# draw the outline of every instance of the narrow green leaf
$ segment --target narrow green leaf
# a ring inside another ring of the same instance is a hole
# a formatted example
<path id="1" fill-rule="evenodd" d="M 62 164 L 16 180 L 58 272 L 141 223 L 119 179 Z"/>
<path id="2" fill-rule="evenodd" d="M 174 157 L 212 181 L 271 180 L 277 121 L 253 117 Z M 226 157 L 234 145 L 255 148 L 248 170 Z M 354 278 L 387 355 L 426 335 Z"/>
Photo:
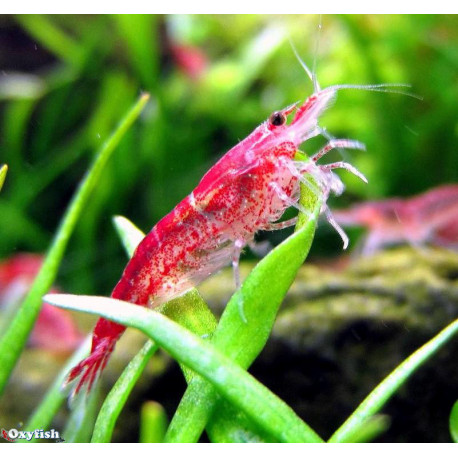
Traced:
<path id="1" fill-rule="evenodd" d="M 204 339 L 209 339 L 216 327 L 217 323 L 216 319 L 207 306 L 196 289 L 192 289 L 186 294 L 163 305 L 159 310 L 165 315 L 200 337 Z"/>
<path id="2" fill-rule="evenodd" d="M 91 437 L 98 410 L 100 405 L 100 386 L 96 386 L 85 396 L 81 396 L 75 400 L 77 402 L 72 407 L 71 413 L 66 425 L 65 429 L 62 434 L 62 438 L 69 443 L 88 443 Z"/>
<path id="3" fill-rule="evenodd" d="M 276 437 L 269 435 L 250 420 L 243 412 L 224 400 L 220 399 L 216 406 L 214 413 L 211 417 L 206 426 L 206 430 L 212 442 L 219 443 L 275 443 L 279 441 Z"/>
<path id="4" fill-rule="evenodd" d="M 30 127 L 30 117 L 36 104 L 34 100 L 27 99 L 25 100 L 11 100 L 9 103 L 3 104 L 2 125 L 1 127 L 4 144 L 9 146 L 2 149 L 2 158 L 15 173 L 15 180 L 20 179 L 25 172 L 23 153 L 25 150 L 24 145 L 26 141 L 27 133 L 27 128 Z"/>
<path id="5" fill-rule="evenodd" d="M 453 406 L 451 412 L 449 421 L 450 431 L 452 438 L 455 443 L 458 443 L 458 401 L 456 401 Z"/>
<path id="6" fill-rule="evenodd" d="M 141 409 L 140 434 L 140 443 L 161 443 L 163 440 L 167 426 L 167 417 L 164 408 L 158 403 L 153 401 L 149 401 L 144 403 Z"/>
<path id="7" fill-rule="evenodd" d="M 184 295 L 163 305 L 158 311 L 162 313 L 190 331 L 194 334 L 204 339 L 208 339 L 212 336 L 217 324 L 216 318 L 210 310 L 196 289 L 193 289 Z M 180 364 L 182 371 L 188 384 L 196 374 L 184 365 Z"/>
<path id="8" fill-rule="evenodd" d="M 203 431 L 213 415 L 217 417 L 215 410 L 220 397 L 213 385 L 204 378 L 195 376 L 189 383 L 187 390 L 183 396 L 170 424 L 165 437 L 165 442 L 182 443 L 193 443 L 198 441 Z M 221 440 L 221 437 L 215 437 L 215 440 Z M 224 418 L 225 414 L 223 411 L 222 415 Z"/>
<path id="9" fill-rule="evenodd" d="M 133 66 L 148 90 L 152 90 L 156 85 L 159 64 L 158 53 L 158 40 L 159 34 L 157 31 L 159 21 L 157 16 L 151 15 L 134 15 L 119 14 L 112 16 L 119 30 L 121 36 L 124 40 L 128 47 L 127 57 L 131 60 Z"/>
<path id="10" fill-rule="evenodd" d="M 2 188 L 5 181 L 6 176 L 8 168 L 9 167 L 5 164 L 3 164 L 0 168 L 0 192 Z"/>
<path id="11" fill-rule="evenodd" d="M 0 341 L 0 392 L 1 394 L 18 359 L 41 308 L 42 297 L 50 288 L 55 279 L 59 265 L 63 256 L 70 237 L 89 199 L 108 160 L 126 132 L 139 115 L 149 98 L 149 94 L 143 94 L 137 101 L 99 151 L 89 171 L 81 183 L 68 207 L 46 256 L 42 266 L 28 294 L 10 326 Z"/>
<path id="12" fill-rule="evenodd" d="M 26 31 L 43 46 L 65 62 L 77 68 L 79 68 L 83 62 L 85 51 L 78 41 L 72 38 L 58 27 L 51 19 L 51 17 L 46 15 L 18 15 L 14 17 Z"/>
<path id="13" fill-rule="evenodd" d="M 216 349 L 208 342 L 196 336 L 160 313 L 110 298 L 100 297 L 48 294 L 43 298 L 47 302 L 68 309 L 100 315 L 109 320 L 139 329 L 172 355 L 176 359 L 208 380 L 216 387 L 220 394 L 243 411 L 264 430 L 285 442 L 321 442 L 319 436 L 307 425 L 282 401 L 245 371 Z M 298 233 L 291 238 L 300 238 Z"/>
<path id="14" fill-rule="evenodd" d="M 390 424 L 390 418 L 386 415 L 377 415 L 370 417 L 364 421 L 358 429 L 354 430 L 354 433 L 347 436 L 345 442 L 348 443 L 365 443 L 370 442 L 378 436 L 383 433 L 389 428 Z"/>
<path id="15" fill-rule="evenodd" d="M 354 436 L 364 423 L 372 416 L 379 412 L 385 404 L 407 380 L 407 379 L 442 347 L 446 343 L 458 332 L 458 320 L 455 320 L 432 339 L 416 351 L 405 360 L 378 385 L 366 398 L 337 431 L 332 436 L 328 442 L 346 442 L 348 438 Z"/>
<path id="16" fill-rule="evenodd" d="M 133 388 L 143 371 L 152 355 L 157 351 L 158 346 L 149 340 L 131 361 L 118 379 L 105 400 L 100 410 L 95 424 L 91 442 L 110 442 L 116 421 L 130 394 Z"/>
<path id="17" fill-rule="evenodd" d="M 112 218 L 116 230 L 129 257 L 132 257 L 136 248 L 141 241 L 145 235 L 142 231 L 129 220 L 122 216 L 116 216 Z"/>

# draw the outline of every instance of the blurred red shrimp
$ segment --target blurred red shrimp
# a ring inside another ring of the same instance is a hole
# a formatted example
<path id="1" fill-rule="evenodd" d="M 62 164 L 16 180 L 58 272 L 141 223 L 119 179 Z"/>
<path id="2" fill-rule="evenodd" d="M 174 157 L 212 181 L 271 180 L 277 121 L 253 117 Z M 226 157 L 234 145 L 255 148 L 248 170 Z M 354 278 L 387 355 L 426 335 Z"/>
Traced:
<path id="1" fill-rule="evenodd" d="M 28 343 L 33 347 L 42 348 L 55 353 L 67 353 L 73 351 L 82 341 L 83 335 L 78 329 L 69 313 L 43 302 L 42 308 L 36 322 Z M 13 307 L 19 303 L 27 293 L 43 262 L 43 256 L 27 253 L 21 253 L 0 262 L 0 309 L 5 310 L 9 307 Z M 59 292 L 56 288 L 49 292 Z"/>
<path id="2" fill-rule="evenodd" d="M 417 196 L 405 199 L 395 198 L 361 203 L 344 210 L 334 211 L 334 216 L 337 222 L 344 226 L 364 226 L 369 230 L 364 242 L 363 254 L 371 254 L 385 246 L 394 244 L 407 243 L 417 246 L 429 243 L 454 249 L 458 249 L 458 185 L 452 184 L 434 188 Z"/>
<path id="3" fill-rule="evenodd" d="M 194 46 L 184 44 L 172 43 L 170 46 L 170 51 L 175 62 L 180 70 L 186 75 L 192 79 L 196 80 L 202 76 L 208 67 L 208 59 L 204 52 L 200 49 Z"/>

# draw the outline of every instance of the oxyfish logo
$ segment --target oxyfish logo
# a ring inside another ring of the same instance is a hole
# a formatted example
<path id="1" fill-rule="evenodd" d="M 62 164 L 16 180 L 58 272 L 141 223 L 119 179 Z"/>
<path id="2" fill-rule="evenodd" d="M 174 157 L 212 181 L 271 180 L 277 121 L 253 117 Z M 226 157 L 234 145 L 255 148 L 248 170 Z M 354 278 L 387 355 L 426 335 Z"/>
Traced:
<path id="1" fill-rule="evenodd" d="M 8 434 L 9 432 L 6 430 L 2 428 L 1 433 L 1 437 L 6 440 L 12 442 L 14 442 L 14 439 L 11 439 Z"/>
<path id="2" fill-rule="evenodd" d="M 60 433 L 54 429 L 47 431 L 42 430 L 44 429 L 37 429 L 34 431 L 21 431 L 14 429 L 6 430 L 2 428 L 1 433 L 1 437 L 6 440 L 10 442 L 14 442 L 18 439 L 24 439 L 28 441 L 35 439 L 47 439 L 54 440 L 57 442 L 63 442 L 64 440 L 60 435 Z"/>

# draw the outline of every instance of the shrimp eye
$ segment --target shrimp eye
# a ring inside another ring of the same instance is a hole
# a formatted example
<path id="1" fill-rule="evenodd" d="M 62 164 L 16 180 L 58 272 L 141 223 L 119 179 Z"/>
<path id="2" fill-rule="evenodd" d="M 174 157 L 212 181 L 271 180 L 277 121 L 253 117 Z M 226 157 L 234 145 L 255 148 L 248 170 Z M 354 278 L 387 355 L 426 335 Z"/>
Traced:
<path id="1" fill-rule="evenodd" d="M 286 116 L 281 111 L 277 111 L 277 112 L 272 113 L 270 117 L 269 118 L 269 122 L 274 126 L 280 126 L 285 124 L 286 122 Z"/>

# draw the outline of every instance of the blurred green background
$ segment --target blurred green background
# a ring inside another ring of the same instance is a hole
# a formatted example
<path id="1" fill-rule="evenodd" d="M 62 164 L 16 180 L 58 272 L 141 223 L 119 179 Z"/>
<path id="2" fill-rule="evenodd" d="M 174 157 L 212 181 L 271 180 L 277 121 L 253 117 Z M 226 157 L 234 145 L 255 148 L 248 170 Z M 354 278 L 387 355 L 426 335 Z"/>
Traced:
<path id="1" fill-rule="evenodd" d="M 339 172 L 348 188 L 345 195 L 331 202 L 331 206 L 345 206 L 355 201 L 418 193 L 436 185 L 458 181 L 457 135 L 458 63 L 458 16 L 405 15 L 401 16 L 321 16 L 314 16 L 210 15 L 136 16 L 23 16 L 0 16 L 0 162 L 9 164 L 9 172 L 0 197 L 0 258 L 22 251 L 44 252 L 71 196 L 98 148 L 139 94 L 146 90 L 153 96 L 150 104 L 116 151 L 78 225 L 57 279 L 63 290 L 74 293 L 109 294 L 125 264 L 125 256 L 111 223 L 112 215 L 123 214 L 147 231 L 193 189 L 205 171 L 226 151 L 246 136 L 273 111 L 307 97 L 314 88 L 292 52 L 289 38 L 310 67 L 316 60 L 316 70 L 321 87 L 336 84 L 408 83 L 421 100 L 401 95 L 360 91 L 340 91 L 336 104 L 322 117 L 321 124 L 335 137 L 354 138 L 366 143 L 367 152 L 347 152 L 345 156 L 370 179 L 367 186 L 344 171 Z M 320 228 L 311 256 L 340 252 L 341 240 L 325 223 Z M 325 141 L 317 138 L 302 147 L 311 154 Z M 284 238 L 285 232 L 273 235 L 273 244 Z"/>

